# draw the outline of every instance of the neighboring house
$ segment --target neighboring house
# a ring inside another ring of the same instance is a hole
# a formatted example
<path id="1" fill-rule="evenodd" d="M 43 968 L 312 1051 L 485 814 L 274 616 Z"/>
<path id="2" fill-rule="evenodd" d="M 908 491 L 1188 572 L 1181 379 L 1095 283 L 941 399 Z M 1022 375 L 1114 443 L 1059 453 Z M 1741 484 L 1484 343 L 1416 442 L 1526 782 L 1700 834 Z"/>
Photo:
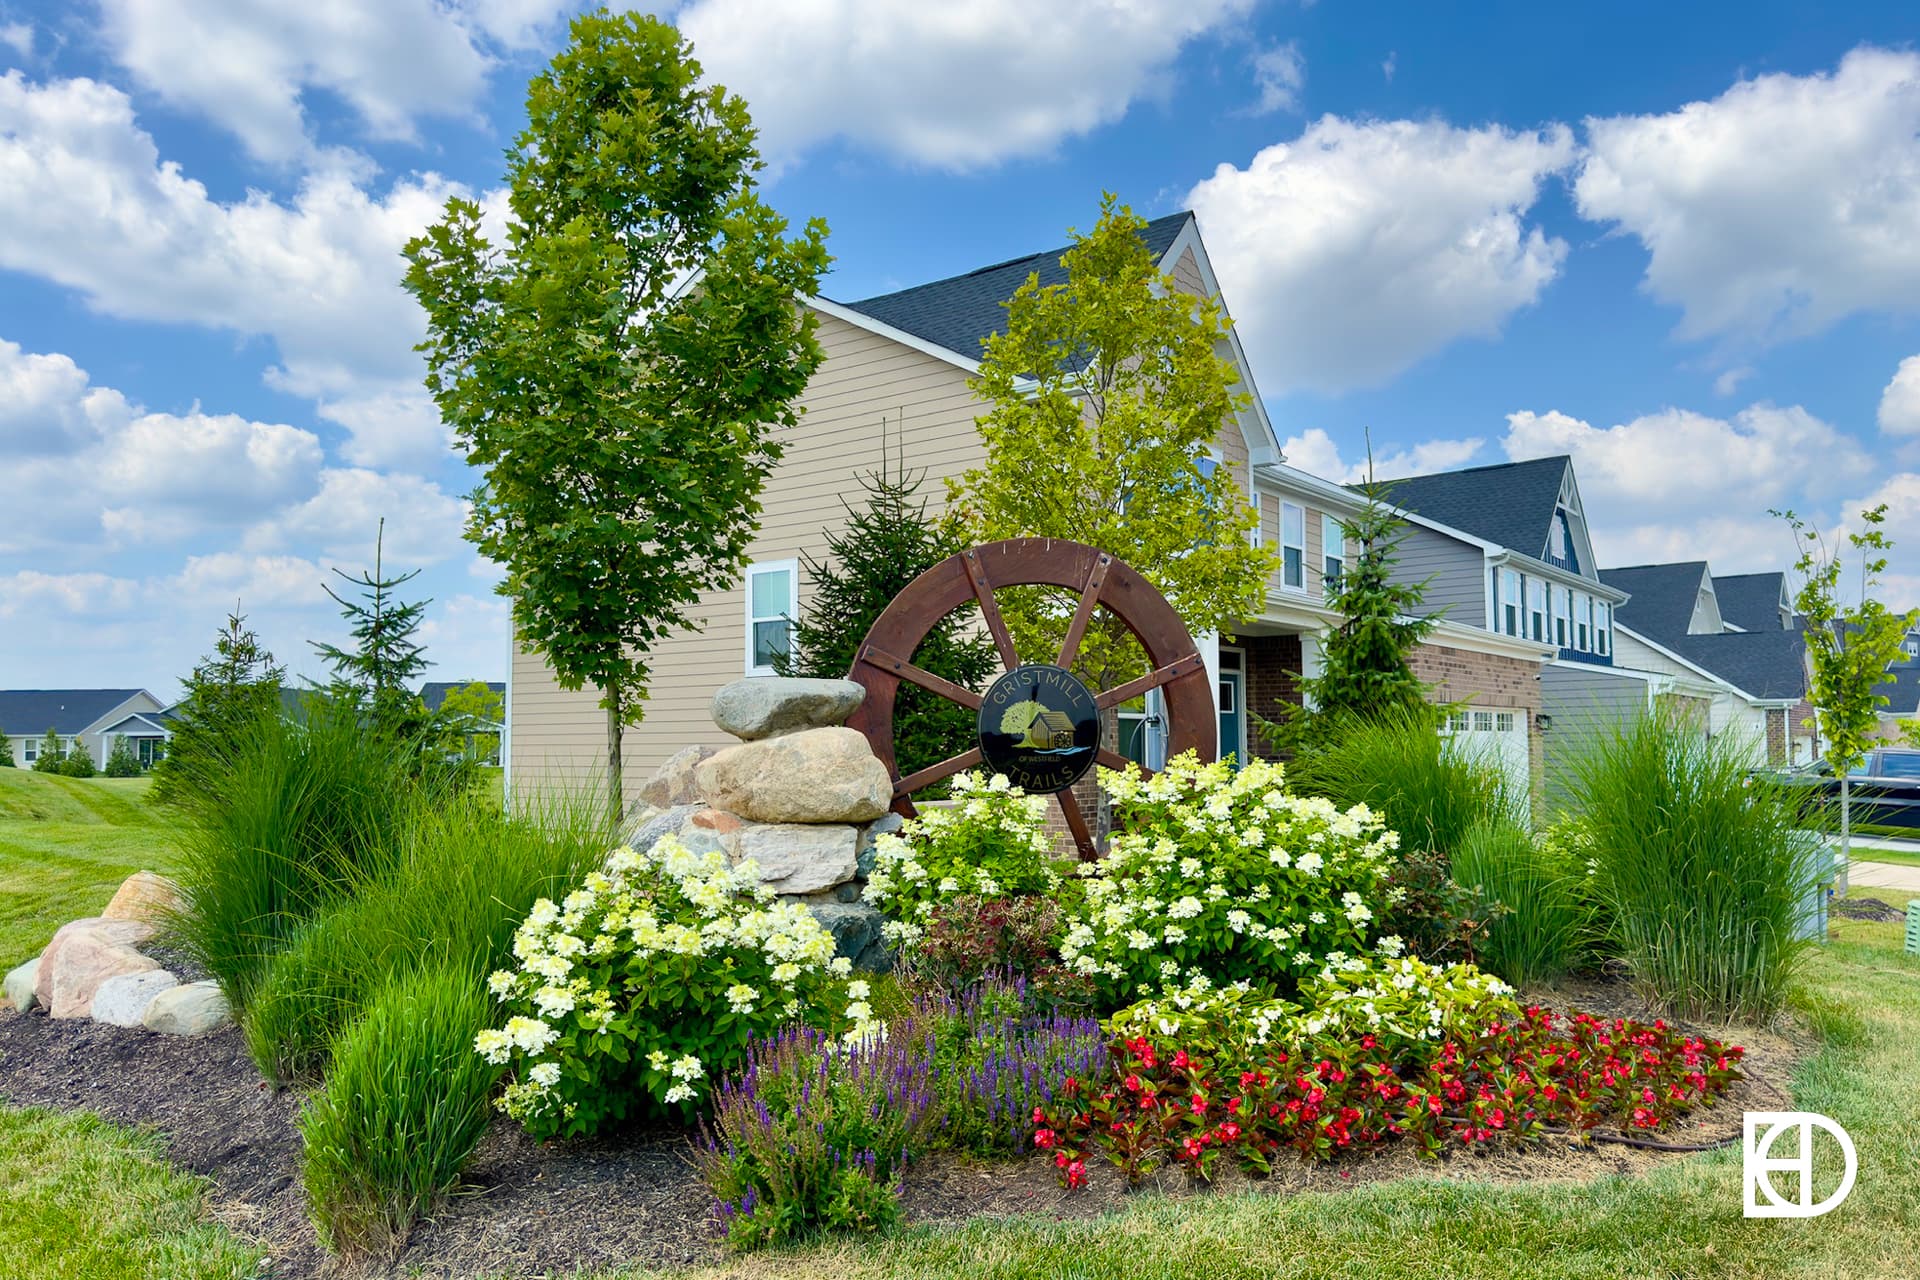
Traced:
<path id="1" fill-rule="evenodd" d="M 1806 646 L 1794 620 L 1784 572 L 1714 576 L 1704 560 L 1606 569 L 1601 577 L 1632 597 L 1617 613 L 1617 650 L 1626 664 L 1705 686 L 1708 701 L 1707 730 L 1713 736 L 1731 733 L 1751 745 L 1757 759 L 1777 764 L 1807 762 L 1817 749 L 1811 707 L 1805 703 L 1808 681 Z"/>
<path id="2" fill-rule="evenodd" d="M 499 765 L 504 729 L 504 716 L 502 720 L 479 721 L 469 726 L 466 736 L 470 754 L 480 757 L 480 763 L 495 766 Z M 454 681 L 423 682 L 418 694 L 429 712 L 438 712 L 451 691 L 465 688 L 474 683 L 483 683 L 492 692 L 501 697 L 503 709 L 507 686 L 504 682 Z M 484 750 L 475 751 L 476 743 L 480 743 Z"/>
<path id="3" fill-rule="evenodd" d="M 11 740 L 14 763 L 21 768 L 34 765 L 49 728 L 59 737 L 64 754 L 77 742 L 83 743 L 97 766 L 103 766 L 119 737 L 131 739 L 144 764 L 150 763 L 169 735 L 158 715 L 163 710 L 159 701 L 143 689 L 0 690 L 0 730 Z"/>
<path id="4" fill-rule="evenodd" d="M 943 481 L 985 462 L 975 419 L 987 409 L 968 388 L 986 337 L 1005 329 L 1005 303 L 1032 273 L 1048 284 L 1065 280 L 1058 248 L 851 304 L 808 298 L 827 357 L 799 399 L 801 421 L 783 438 L 784 457 L 769 479 L 743 582 L 706 595 L 691 612 L 701 630 L 670 638 L 651 652 L 652 676 L 643 723 L 628 729 L 623 746 L 629 796 L 670 753 L 688 744 L 726 742 L 707 710 L 717 688 L 743 677 L 768 675 L 807 599 L 802 557 L 827 554 L 826 534 L 847 519 L 840 501 L 860 494 L 858 479 L 892 454 L 926 475 L 924 494 L 936 509 L 944 500 Z M 1258 534 L 1281 555 L 1262 610 L 1224 635 L 1197 638 L 1219 695 L 1218 735 L 1223 754 L 1265 754 L 1252 719 L 1281 700 L 1299 701 L 1293 674 L 1316 671 L 1321 635 L 1341 620 L 1325 606 L 1324 580 L 1348 553 L 1339 521 L 1361 503 L 1353 491 L 1287 466 L 1236 338 L 1227 337 L 1222 348 L 1238 365 L 1249 405 L 1220 428 L 1209 453 L 1260 511 Z M 1551 647 L 1524 632 L 1498 630 L 1483 586 L 1494 566 L 1508 563 L 1505 549 L 1431 525 L 1439 552 L 1471 557 L 1470 584 L 1446 584 L 1475 602 L 1448 615 L 1415 664 L 1452 699 L 1472 701 L 1466 732 L 1484 734 L 1516 771 L 1532 776 L 1540 662 Z M 604 769 L 605 722 L 597 690 L 564 691 L 541 656 L 515 650 L 507 692 L 506 769 L 517 788 L 585 785 Z M 1194 215 L 1183 212 L 1148 223 L 1142 235 L 1162 270 L 1195 295 L 1220 295 Z M 1164 718 L 1156 698 L 1121 710 L 1123 745 L 1154 766 L 1164 753 Z M 1579 576 L 1539 562 L 1534 570 L 1570 582 Z M 1618 597 L 1593 582 L 1584 588 L 1610 601 Z"/>

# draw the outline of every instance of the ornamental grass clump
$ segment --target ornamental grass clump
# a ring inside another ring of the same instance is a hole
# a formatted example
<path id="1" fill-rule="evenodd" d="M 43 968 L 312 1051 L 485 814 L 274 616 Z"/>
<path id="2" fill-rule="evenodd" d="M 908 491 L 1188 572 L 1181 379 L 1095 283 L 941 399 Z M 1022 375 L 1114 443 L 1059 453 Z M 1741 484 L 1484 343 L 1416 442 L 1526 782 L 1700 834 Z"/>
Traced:
<path id="1" fill-rule="evenodd" d="M 1325 798 L 1288 794 L 1280 766 L 1256 760 L 1235 772 L 1225 763 L 1202 764 L 1189 752 L 1149 779 L 1136 768 L 1100 771 L 1100 784 L 1112 799 L 1115 830 L 1106 859 L 1082 866 L 1079 895 L 1068 897 L 1061 957 L 1068 967 L 1092 980 L 1106 1009 L 1128 1004 L 1170 986 L 1248 982 L 1290 996 L 1303 978 L 1324 966 L 1379 949 L 1397 955 L 1399 938 L 1374 939 L 1374 919 L 1388 904 L 1386 881 L 1399 840 L 1367 806 L 1342 811 Z"/>
<path id="2" fill-rule="evenodd" d="M 828 1230 L 872 1232 L 898 1222 L 900 1178 L 908 1162 L 922 1151 L 937 1117 L 933 1036 L 904 1020 L 884 1033 L 837 1039 L 810 1027 L 792 1027 L 751 1047 L 742 1070 L 722 1082 L 715 1096 L 713 1120 L 695 1157 L 702 1177 L 716 1198 L 715 1210 L 733 1246 L 745 1249 L 806 1237 Z"/>
<path id="3" fill-rule="evenodd" d="M 875 841 L 875 862 L 863 898 L 889 917 L 882 929 L 887 940 L 910 956 L 941 905 L 965 896 L 987 899 L 1055 894 L 1063 881 L 1046 827 L 1047 797 L 1027 795 L 1004 776 L 967 773 L 953 778 L 951 805 L 932 807 L 904 824 L 900 832 L 884 834 Z"/>
<path id="4" fill-rule="evenodd" d="M 912 1025 L 931 1031 L 942 1122 L 939 1139 L 942 1145 L 979 1154 L 1021 1154 L 1029 1149 L 1033 1108 L 1049 1103 L 1062 1081 L 1097 1077 L 1105 1071 L 1108 1038 L 1096 1019 L 1060 1010 L 1016 973 L 984 981 L 956 996 L 943 994 L 924 996 L 915 1004 Z"/>
<path id="5" fill-rule="evenodd" d="M 1584 963 L 1594 915 L 1582 893 L 1583 869 L 1575 867 L 1558 844 L 1539 840 L 1512 820 L 1502 817 L 1481 824 L 1468 831 L 1453 855 L 1450 872 L 1454 883 L 1476 891 L 1501 908 L 1474 942 L 1477 962 L 1513 983 L 1521 985 L 1553 981 Z"/>
<path id="6" fill-rule="evenodd" d="M 1687 1017 L 1765 1019 L 1778 1012 L 1810 942 L 1800 925 L 1826 861 L 1807 793 L 1750 773 L 1745 747 L 1730 735 L 1708 738 L 1694 722 L 1678 714 L 1646 715 L 1599 736 L 1574 754 L 1570 792 L 1579 815 L 1582 852 L 1594 862 L 1593 884 L 1610 941 L 1627 964 L 1641 993 L 1655 1007 Z"/>
<path id="7" fill-rule="evenodd" d="M 513 1078 L 499 1105 L 538 1138 L 592 1134 L 633 1114 L 655 1114 L 691 1121 L 713 1080 L 738 1067 L 754 1043 L 790 1022 L 862 1036 L 875 1027 L 865 982 L 846 983 L 851 963 L 834 955 L 834 939 L 802 904 L 776 900 L 752 859 L 733 866 L 723 853 L 695 854 L 670 835 L 643 852 L 622 846 L 560 901 L 538 900 L 513 936 L 514 967 L 494 972 L 487 982 L 504 1015 L 500 1023 L 480 1031 L 472 1046 L 489 1064 L 511 1067 Z"/>
<path id="8" fill-rule="evenodd" d="M 501 1071 L 472 1054 L 471 1041 L 491 1012 L 477 969 L 438 964 L 404 975 L 379 989 L 363 1016 L 339 1036 L 325 1083 L 301 1113 L 302 1173 L 310 1214 L 324 1243 L 337 1253 L 397 1252 L 411 1225 L 451 1190 L 489 1123 L 488 1099 Z"/>

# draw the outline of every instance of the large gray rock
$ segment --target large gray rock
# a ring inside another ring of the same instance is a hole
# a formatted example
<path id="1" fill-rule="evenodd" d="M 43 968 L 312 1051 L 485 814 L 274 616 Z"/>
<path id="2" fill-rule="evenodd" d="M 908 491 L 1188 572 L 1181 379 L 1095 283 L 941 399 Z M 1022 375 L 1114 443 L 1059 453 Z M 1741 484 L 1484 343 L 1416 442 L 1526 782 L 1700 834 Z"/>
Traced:
<path id="1" fill-rule="evenodd" d="M 158 969 L 160 965 L 134 948 L 154 935 L 155 926 L 142 921 L 112 920 L 95 917 L 72 921 L 60 928 L 41 956 L 35 980 L 35 997 L 56 1018 L 90 1018 L 91 1004 L 98 987 L 110 978 Z"/>
<path id="2" fill-rule="evenodd" d="M 644 803 L 663 809 L 694 803 L 698 798 L 695 773 L 698 765 L 722 748 L 708 746 L 689 746 L 672 755 L 640 789 L 639 796 Z"/>
<path id="3" fill-rule="evenodd" d="M 848 680 L 763 677 L 737 681 L 721 688 L 711 701 L 711 715 L 716 726 L 744 740 L 751 741 L 817 728 L 843 725 L 865 697 L 865 687 Z"/>
<path id="4" fill-rule="evenodd" d="M 159 995 L 180 985 L 177 976 L 164 969 L 116 976 L 102 982 L 94 995 L 91 1006 L 91 1015 L 94 1021 L 122 1027 L 141 1026 L 150 1005 Z"/>
<path id="5" fill-rule="evenodd" d="M 628 818 L 625 829 L 617 843 L 630 846 L 637 852 L 646 852 L 660 837 L 670 833 L 677 833 L 690 816 L 702 807 L 696 804 L 684 804 L 662 811 L 646 805 Z"/>
<path id="6" fill-rule="evenodd" d="M 857 875 L 863 880 L 870 878 L 877 860 L 876 840 L 879 836 L 887 834 L 898 834 L 904 825 L 904 820 L 899 813 L 888 812 L 862 830 L 857 857 Z"/>
<path id="7" fill-rule="evenodd" d="M 710 852 L 720 852 L 734 857 L 734 843 L 732 837 L 746 825 L 739 817 L 725 811 L 698 806 L 676 830 L 677 836 L 683 846 L 691 852 L 703 855 Z"/>
<path id="8" fill-rule="evenodd" d="M 759 865 L 762 883 L 782 894 L 809 894 L 827 890 L 853 879 L 856 867 L 856 828 L 841 824 L 824 825 L 743 823 L 729 836 L 735 862 L 751 859 Z"/>
<path id="9" fill-rule="evenodd" d="M 37 957 L 11 970 L 4 979 L 4 995 L 18 1012 L 25 1013 L 36 1004 L 35 990 L 35 977 L 40 963 Z"/>
<path id="10" fill-rule="evenodd" d="M 878 910 L 863 904 L 835 904 L 814 905 L 809 908 L 819 924 L 834 936 L 836 943 L 836 954 L 848 958 L 856 967 L 883 973 L 892 968 L 894 956 L 880 935 L 883 918 Z"/>
<path id="11" fill-rule="evenodd" d="M 228 1025 L 232 1021 L 229 1007 L 216 982 L 209 980 L 174 987 L 157 995 L 146 1008 L 143 1024 L 147 1029 L 158 1033 L 190 1036 L 204 1034 Z"/>
<path id="12" fill-rule="evenodd" d="M 766 740 L 748 742 L 721 751 L 697 767 L 700 796 L 710 806 L 753 821 L 773 823 L 864 823 L 880 817 L 891 803 L 891 779 L 885 766 L 874 756 L 864 736 L 851 728 L 836 727 L 812 729 Z"/>

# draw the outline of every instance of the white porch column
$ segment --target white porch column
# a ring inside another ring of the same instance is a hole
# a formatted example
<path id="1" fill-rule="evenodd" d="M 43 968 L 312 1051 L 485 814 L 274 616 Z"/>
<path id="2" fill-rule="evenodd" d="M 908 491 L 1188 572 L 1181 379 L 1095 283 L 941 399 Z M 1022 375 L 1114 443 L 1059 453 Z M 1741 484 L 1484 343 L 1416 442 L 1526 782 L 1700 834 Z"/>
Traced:
<path id="1" fill-rule="evenodd" d="M 1302 631 L 1300 635 L 1301 655 L 1301 667 L 1300 672 L 1303 678 L 1310 679 L 1319 677 L 1322 672 L 1322 634 L 1314 631 Z M 1302 693 L 1302 703 L 1306 710 L 1314 710 L 1313 702 L 1303 688 Z"/>
<path id="2" fill-rule="evenodd" d="M 1218 696 L 1220 676 L 1220 664 L 1219 660 L 1220 638 L 1218 632 L 1206 632 L 1196 637 L 1196 646 L 1201 656 L 1207 672 L 1210 695 L 1209 704 L 1213 711 L 1204 730 L 1202 740 L 1211 737 L 1214 754 L 1217 758 L 1219 743 Z"/>

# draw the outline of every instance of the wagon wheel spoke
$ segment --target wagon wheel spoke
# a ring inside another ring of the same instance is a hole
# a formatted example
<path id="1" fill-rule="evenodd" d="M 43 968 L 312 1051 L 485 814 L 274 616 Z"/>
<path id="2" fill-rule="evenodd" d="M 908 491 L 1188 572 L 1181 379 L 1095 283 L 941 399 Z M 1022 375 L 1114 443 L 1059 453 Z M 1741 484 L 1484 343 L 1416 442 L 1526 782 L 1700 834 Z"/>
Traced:
<path id="1" fill-rule="evenodd" d="M 903 777 L 894 784 L 893 791 L 896 796 L 906 795 L 980 763 L 983 759 L 981 750 L 976 746 L 968 751 Z"/>
<path id="2" fill-rule="evenodd" d="M 1153 776 L 1154 771 L 1141 764 L 1126 757 L 1113 750 L 1102 748 L 1096 754 L 1095 760 L 1098 765 L 1113 770 L 1124 770 L 1137 767 L 1147 778 Z"/>
<path id="3" fill-rule="evenodd" d="M 969 709 L 977 710 L 983 703 L 982 695 L 924 669 L 877 646 L 867 645 L 862 648 L 859 660 L 895 675 Z"/>
<path id="4" fill-rule="evenodd" d="M 1103 710 L 1117 706 L 1150 690 L 1168 684 L 1177 678 L 1205 668 L 1201 656 L 1195 651 L 1134 680 L 1100 693 L 1095 698 L 1096 706 Z"/>
<path id="5" fill-rule="evenodd" d="M 1064 669 L 1070 669 L 1073 660 L 1076 656 L 1094 612 L 1112 557 L 1103 553 L 1096 556 L 1081 594 L 1076 612 L 1061 645 L 1055 665 Z"/>
<path id="6" fill-rule="evenodd" d="M 993 638 L 1005 669 L 1011 671 L 1021 665 L 1009 631 L 994 599 L 993 589 L 975 548 L 964 553 L 963 559 L 973 592 L 989 631 Z"/>
<path id="7" fill-rule="evenodd" d="M 1097 856 L 1097 849 L 1085 816 L 1072 789 L 1068 789 L 1055 793 L 1068 827 L 1083 859 L 1091 859 Z"/>

